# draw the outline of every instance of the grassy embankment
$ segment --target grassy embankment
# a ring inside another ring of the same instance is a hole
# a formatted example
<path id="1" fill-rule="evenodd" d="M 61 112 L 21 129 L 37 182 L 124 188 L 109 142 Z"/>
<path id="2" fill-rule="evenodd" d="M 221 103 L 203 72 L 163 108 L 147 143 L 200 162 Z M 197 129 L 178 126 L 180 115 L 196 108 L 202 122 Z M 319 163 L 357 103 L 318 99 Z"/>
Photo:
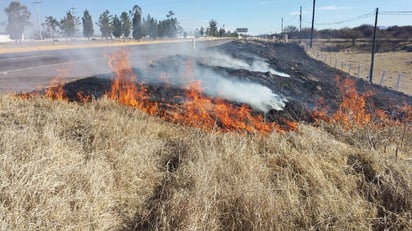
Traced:
<path id="1" fill-rule="evenodd" d="M 157 230 L 328 230 L 361 230 L 389 228 L 396 230 L 407 230 L 412 228 L 412 149 L 412 132 L 409 126 L 401 146 L 403 127 L 342 129 L 339 125 L 322 124 L 318 127 L 301 124 L 298 132 L 282 134 L 274 133 L 268 136 L 230 133 L 223 134 L 217 131 L 208 132 L 172 124 L 104 99 L 85 104 L 61 102 L 40 98 L 25 100 L 9 96 L 0 96 L 0 230 Z M 393 159 L 398 146 L 398 160 Z"/>

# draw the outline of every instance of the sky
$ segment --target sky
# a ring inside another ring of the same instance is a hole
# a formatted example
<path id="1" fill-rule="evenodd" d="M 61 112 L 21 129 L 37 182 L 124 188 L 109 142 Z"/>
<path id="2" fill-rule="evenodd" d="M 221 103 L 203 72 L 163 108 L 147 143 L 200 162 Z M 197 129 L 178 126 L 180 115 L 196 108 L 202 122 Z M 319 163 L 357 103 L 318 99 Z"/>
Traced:
<path id="1" fill-rule="evenodd" d="M 251 35 L 281 32 L 281 22 L 283 17 L 283 27 L 291 25 L 299 28 L 299 11 L 302 6 L 302 28 L 311 27 L 313 0 L 20 0 L 19 2 L 27 6 L 32 13 L 33 25 L 37 25 L 37 18 L 36 9 L 33 2 L 39 1 L 38 7 L 41 22 L 44 22 L 45 16 L 53 16 L 59 20 L 65 16 L 66 12 L 72 9 L 76 15 L 81 17 L 86 9 L 91 13 L 94 23 L 98 20 L 99 15 L 107 9 L 113 14 L 119 15 L 124 11 L 129 11 L 136 4 L 142 8 L 144 18 L 149 14 L 159 20 L 165 19 L 168 11 L 172 10 L 185 31 L 190 32 L 202 26 L 206 28 L 211 19 L 218 21 L 218 26 L 232 31 L 238 28 L 248 28 Z M 395 11 L 395 15 L 384 14 L 380 14 L 378 21 L 379 26 L 406 25 L 412 25 L 412 14 L 404 15 L 396 15 L 398 11 L 412 11 L 412 0 L 317 0 L 315 10 L 315 28 L 319 30 L 328 28 L 337 29 L 345 27 L 353 27 L 365 24 L 374 24 L 374 12 L 377 7 L 380 12 Z M 4 9 L 10 4 L 11 0 L 0 0 L 0 26 L 0 32 L 4 32 L 4 25 L 7 19 Z M 94 31 L 99 31 L 96 25 Z"/>

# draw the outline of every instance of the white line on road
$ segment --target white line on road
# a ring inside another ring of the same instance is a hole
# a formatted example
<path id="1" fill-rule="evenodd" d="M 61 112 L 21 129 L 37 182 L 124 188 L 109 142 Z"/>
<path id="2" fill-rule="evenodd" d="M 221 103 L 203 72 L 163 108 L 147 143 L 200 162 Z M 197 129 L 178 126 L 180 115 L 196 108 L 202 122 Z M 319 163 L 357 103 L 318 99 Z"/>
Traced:
<path id="1" fill-rule="evenodd" d="M 26 56 L 10 57 L 0 57 L 0 61 L 14 60 L 23 59 L 32 58 L 36 58 L 47 57 L 51 55 L 32 55 L 30 56 Z"/>
<path id="2" fill-rule="evenodd" d="M 100 58 L 89 58 L 91 59 L 78 60 L 74 60 L 66 62 L 51 64 L 36 66 L 24 68 L 9 70 L 6 72 L 2 72 L 2 74 L 6 74 L 19 72 L 26 71 L 43 68 L 50 67 L 54 67 L 63 65 L 68 64 L 70 64 L 82 62 L 99 59 Z"/>

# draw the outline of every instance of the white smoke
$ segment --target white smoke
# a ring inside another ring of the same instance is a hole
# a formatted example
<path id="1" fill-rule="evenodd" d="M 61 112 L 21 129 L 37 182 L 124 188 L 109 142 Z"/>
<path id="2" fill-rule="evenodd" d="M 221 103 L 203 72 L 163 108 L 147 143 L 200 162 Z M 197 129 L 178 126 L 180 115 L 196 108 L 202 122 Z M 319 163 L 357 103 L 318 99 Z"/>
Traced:
<path id="1" fill-rule="evenodd" d="M 254 109 L 265 113 L 273 109 L 279 111 L 284 109 L 287 99 L 275 93 L 269 88 L 258 83 L 242 80 L 236 76 L 231 76 L 214 71 L 210 66 L 217 66 L 229 68 L 244 69 L 257 72 L 265 72 L 269 71 L 278 75 L 286 74 L 277 72 L 269 67 L 269 64 L 262 59 L 256 58 L 252 65 L 242 60 L 233 58 L 225 54 L 214 52 L 206 52 L 206 56 L 202 55 L 185 56 L 193 58 L 193 79 L 187 79 L 187 64 L 182 56 L 172 56 L 154 63 L 147 69 L 143 72 L 141 69 L 133 68 L 138 80 L 146 84 L 162 84 L 166 82 L 172 86 L 180 88 L 184 88 L 193 80 L 200 82 L 200 86 L 204 94 L 212 97 L 216 97 L 239 103 L 246 104 L 250 106 Z M 100 78 L 110 78 L 111 74 L 107 75 L 99 75 Z M 197 64 L 196 61 L 206 65 L 206 66 Z"/>
<path id="2" fill-rule="evenodd" d="M 255 109 L 266 113 L 270 110 L 283 110 L 285 105 L 286 99 L 274 93 L 267 87 L 260 84 L 238 80 L 228 77 L 224 77 L 211 70 L 202 68 L 198 66 L 195 69 L 195 79 L 201 81 L 201 86 L 205 94 L 211 96 L 223 98 L 235 102 L 247 104 Z"/>
<path id="3" fill-rule="evenodd" d="M 273 74 L 278 76 L 283 77 L 289 78 L 290 76 L 291 75 L 281 72 L 277 71 L 269 67 L 269 65 L 266 61 L 262 60 L 256 60 L 252 63 L 250 71 L 261 72 L 269 72 Z"/>
<path id="4" fill-rule="evenodd" d="M 287 99 L 271 91 L 271 89 L 258 83 L 242 80 L 236 76 L 231 76 L 214 71 L 210 66 L 217 66 L 229 68 L 243 69 L 247 69 L 251 71 L 259 71 L 264 72 L 269 70 L 275 72 L 273 69 L 269 68 L 269 64 L 258 58 L 251 66 L 241 59 L 234 59 L 227 55 L 214 52 L 207 52 L 207 58 L 204 56 L 197 56 L 193 61 L 193 79 L 187 79 L 187 63 L 180 56 L 170 57 L 170 61 L 164 60 L 157 64 L 153 65 L 151 71 L 142 74 L 144 77 L 144 82 L 148 84 L 160 84 L 165 82 L 165 76 L 161 77 L 157 71 L 158 67 L 160 70 L 165 69 L 167 82 L 174 87 L 183 88 L 189 85 L 189 81 L 199 81 L 203 93 L 209 96 L 222 98 L 234 102 L 246 104 L 250 106 L 254 109 L 265 113 L 273 109 L 279 111 L 284 109 Z M 206 66 L 197 64 L 196 61 L 204 64 L 208 63 Z"/>
<path id="5" fill-rule="evenodd" d="M 269 72 L 275 75 L 282 77 L 290 77 L 290 75 L 288 74 L 277 71 L 270 67 L 269 63 L 265 60 L 259 57 L 253 56 L 253 60 L 252 64 L 249 64 L 245 61 L 231 57 L 225 54 L 218 52 L 206 52 L 201 55 L 200 62 L 212 66 L 218 66 L 228 68 L 238 69 L 242 69 L 255 72 L 265 72 L 263 73 Z"/>

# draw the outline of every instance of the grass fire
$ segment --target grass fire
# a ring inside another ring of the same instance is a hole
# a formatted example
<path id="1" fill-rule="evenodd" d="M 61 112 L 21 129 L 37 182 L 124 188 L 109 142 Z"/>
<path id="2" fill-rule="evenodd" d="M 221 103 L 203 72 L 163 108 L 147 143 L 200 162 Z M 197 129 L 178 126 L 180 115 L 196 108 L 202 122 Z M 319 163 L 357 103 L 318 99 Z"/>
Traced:
<path id="1" fill-rule="evenodd" d="M 58 70 L 57 78 L 45 89 L 0 97 L 0 215 L 0 227 L 10 230 L 43 229 L 154 230 L 332 230 L 409 230 L 412 226 L 412 97 L 350 76 L 311 58 L 296 44 L 283 44 L 259 41 L 235 40 L 216 47 L 201 49 L 185 54 L 171 55 L 154 60 L 142 69 L 132 65 L 131 50 L 123 48 L 107 55 L 107 64 L 112 72 L 64 83 L 69 72 L 65 69 Z"/>

